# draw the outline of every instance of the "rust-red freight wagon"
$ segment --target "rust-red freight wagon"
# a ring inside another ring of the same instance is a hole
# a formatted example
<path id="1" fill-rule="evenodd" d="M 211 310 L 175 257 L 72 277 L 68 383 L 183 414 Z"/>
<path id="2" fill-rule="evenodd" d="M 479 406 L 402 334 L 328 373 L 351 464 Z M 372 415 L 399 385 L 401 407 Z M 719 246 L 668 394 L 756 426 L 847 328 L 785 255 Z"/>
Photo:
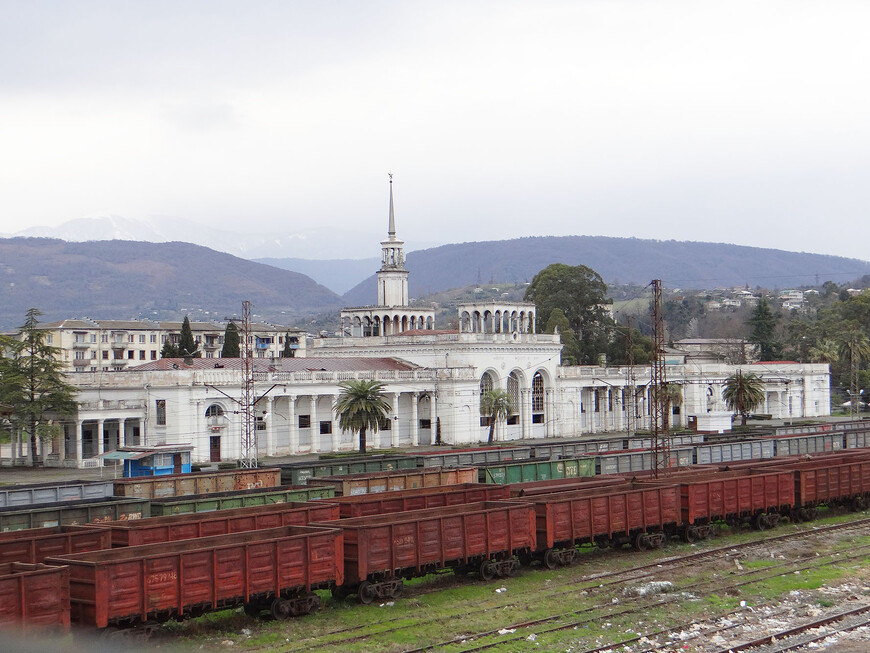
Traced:
<path id="1" fill-rule="evenodd" d="M 447 568 L 462 572 L 476 571 L 486 580 L 511 574 L 520 566 L 514 555 L 528 555 L 535 547 L 535 519 L 533 505 L 521 502 L 491 501 L 339 520 L 338 525 L 344 532 L 345 585 L 337 590 L 338 595 L 357 594 L 361 603 L 369 603 L 376 598 L 396 598 L 403 591 L 403 578 L 411 578 Z"/>
<path id="2" fill-rule="evenodd" d="M 628 480 L 621 475 L 601 475 L 588 477 L 553 479 L 512 483 L 505 486 L 509 488 L 511 497 L 523 497 L 581 490 L 603 487 L 609 487 L 628 484 Z"/>
<path id="3" fill-rule="evenodd" d="M 16 562 L 27 563 L 40 563 L 50 557 L 111 548 L 111 535 L 106 529 L 96 526 L 59 526 L 51 527 L 19 530 L 0 533 L 0 564 Z"/>
<path id="4" fill-rule="evenodd" d="M 247 490 L 274 487 L 280 484 L 280 468 L 246 468 L 211 472 L 202 472 L 153 476 L 145 476 L 114 480 L 114 496 L 146 498 L 161 498 L 208 493 Z"/>
<path id="5" fill-rule="evenodd" d="M 617 546 L 629 543 L 641 550 L 662 546 L 666 542 L 667 534 L 676 532 L 680 523 L 680 493 L 677 484 L 658 484 L 654 485 L 616 485 L 543 495 L 533 495 L 519 499 L 533 504 L 536 515 L 536 553 L 549 568 L 570 564 L 577 552 L 574 545 L 592 543 L 602 547 Z"/>
<path id="6" fill-rule="evenodd" d="M 199 513 L 191 513 L 149 518 L 143 520 L 106 522 L 100 525 L 111 531 L 111 543 L 114 547 L 143 545 L 187 539 L 220 535 L 253 530 L 259 530 L 289 526 L 304 526 L 314 521 L 322 522 L 339 519 L 339 506 L 333 503 L 314 502 L 293 502 Z"/>
<path id="7" fill-rule="evenodd" d="M 409 490 L 399 490 L 377 493 L 337 497 L 327 501 L 338 504 L 341 518 L 359 517 L 414 510 L 486 501 L 510 499 L 509 485 L 470 483 L 453 485 L 429 487 Z"/>
<path id="8" fill-rule="evenodd" d="M 8 563 L 0 565 L 0 629 L 7 631 L 30 631 L 42 628 L 55 629 L 68 629 L 70 625 L 70 573 L 68 568 L 63 566 L 51 566 L 43 564 Z"/>
<path id="9" fill-rule="evenodd" d="M 407 490 L 475 482 L 477 481 L 478 471 L 477 467 L 465 467 L 461 468 L 421 468 L 410 470 L 397 470 L 328 477 L 308 478 L 307 485 L 332 487 L 336 496 L 348 496 L 397 490 Z"/>
<path id="10" fill-rule="evenodd" d="M 48 559 L 49 564 L 68 565 L 70 572 L 71 618 L 76 623 L 104 628 L 111 625 L 121 627 L 188 616 L 197 616 L 209 610 L 242 605 L 250 615 L 268 608 L 277 619 L 309 612 L 319 607 L 320 599 L 312 590 L 332 588 L 343 583 L 343 534 L 339 529 L 289 526 L 213 537 L 114 549 Z"/>
<path id="11" fill-rule="evenodd" d="M 856 509 L 864 509 L 867 504 L 867 498 L 870 494 L 870 458 L 863 456 L 836 456 L 790 464 L 787 469 L 792 473 L 795 491 L 794 517 L 801 519 L 813 519 L 816 515 L 816 508 L 821 505 L 837 506 L 841 505 Z M 757 473 L 769 471 L 763 468 L 756 468 Z M 783 466 L 776 466 L 775 470 L 780 472 Z"/>
<path id="12" fill-rule="evenodd" d="M 789 470 L 778 468 L 757 474 L 754 470 L 733 471 L 681 476 L 659 482 L 676 484 L 680 487 L 682 535 L 686 541 L 694 541 L 701 537 L 709 536 L 711 524 L 720 520 L 730 524 L 736 524 L 749 520 L 756 528 L 763 529 L 776 525 L 780 515 L 790 513 L 795 500 L 793 475 Z"/>

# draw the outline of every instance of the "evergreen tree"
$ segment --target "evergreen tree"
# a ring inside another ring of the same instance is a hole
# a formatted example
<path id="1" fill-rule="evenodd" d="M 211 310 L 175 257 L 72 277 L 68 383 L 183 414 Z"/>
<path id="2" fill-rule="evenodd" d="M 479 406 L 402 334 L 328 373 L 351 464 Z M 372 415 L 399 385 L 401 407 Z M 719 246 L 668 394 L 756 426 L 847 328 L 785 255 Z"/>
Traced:
<path id="1" fill-rule="evenodd" d="M 8 409 L 13 428 L 23 430 L 29 436 L 32 465 L 37 463 L 37 438 L 53 438 L 62 435 L 62 428 L 45 419 L 47 415 L 65 416 L 76 413 L 75 387 L 66 382 L 63 372 L 63 363 L 56 359 L 59 349 L 46 344 L 44 331 L 38 328 L 38 318 L 41 314 L 37 309 L 32 308 L 27 311 L 25 323 L 20 329 L 17 337 L 3 338 L 2 348 L 9 352 L 8 357 L 0 358 L 0 402 Z"/>
<path id="2" fill-rule="evenodd" d="M 760 361 L 772 361 L 781 359 L 782 343 L 778 340 L 776 331 L 778 322 L 781 316 L 772 310 L 766 298 L 761 298 L 758 303 L 747 323 L 751 330 L 748 341 L 757 345 Z"/>
<path id="3" fill-rule="evenodd" d="M 339 421 L 339 427 L 344 431 L 359 432 L 359 453 L 366 453 L 366 433 L 368 429 L 378 433 L 381 423 L 385 420 L 391 409 L 383 396 L 384 384 L 379 381 L 360 379 L 344 381 L 338 384 L 342 389 L 335 406 L 335 411 Z"/>
<path id="4" fill-rule="evenodd" d="M 229 322 L 225 330 L 223 346 L 221 352 L 221 358 L 240 358 L 240 341 L 238 329 L 234 322 Z"/>
<path id="5" fill-rule="evenodd" d="M 286 331 L 284 339 L 284 346 L 280 357 L 289 358 L 293 358 L 295 355 L 295 351 L 291 348 L 291 344 L 289 331 Z"/>
<path id="6" fill-rule="evenodd" d="M 161 351 L 161 358 L 179 358 L 179 351 L 177 346 L 168 339 L 164 343 L 163 347 Z"/>
<path id="7" fill-rule="evenodd" d="M 190 324 L 189 318 L 186 314 L 181 329 L 180 341 L 178 347 L 178 354 L 183 357 L 191 356 L 196 358 L 201 357 L 201 352 L 198 351 L 198 346 L 194 338 Z"/>
<path id="8" fill-rule="evenodd" d="M 537 308 L 537 327 L 544 331 L 553 311 L 559 308 L 565 316 L 575 339 L 576 346 L 572 352 L 566 347 L 563 354 L 567 357 L 572 357 L 580 364 L 590 364 L 596 361 L 600 353 L 606 352 L 610 335 L 609 330 L 613 323 L 607 312 L 606 286 L 598 273 L 584 265 L 572 266 L 559 263 L 553 264 L 536 274 L 526 291 L 524 299 L 535 303 Z"/>
<path id="9" fill-rule="evenodd" d="M 559 308 L 554 308 L 551 312 L 544 329 L 545 332 L 552 334 L 558 330 L 563 348 L 561 355 L 561 363 L 564 365 L 578 365 L 577 360 L 578 348 L 574 332 L 571 328 L 568 320 L 563 311 Z"/>

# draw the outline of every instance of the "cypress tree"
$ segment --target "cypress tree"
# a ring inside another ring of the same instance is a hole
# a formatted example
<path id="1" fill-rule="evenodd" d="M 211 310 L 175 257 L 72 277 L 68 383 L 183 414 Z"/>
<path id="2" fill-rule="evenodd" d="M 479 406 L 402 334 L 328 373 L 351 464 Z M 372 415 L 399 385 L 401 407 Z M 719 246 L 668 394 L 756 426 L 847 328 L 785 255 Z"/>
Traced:
<path id="1" fill-rule="evenodd" d="M 221 358 L 240 358 L 240 343 L 238 329 L 234 322 L 229 322 L 225 330 L 223 346 L 221 352 Z"/>
<path id="2" fill-rule="evenodd" d="M 201 357 L 201 352 L 198 351 L 198 346 L 194 339 L 188 316 L 186 314 L 181 329 L 180 341 L 178 347 L 178 352 L 180 356 L 184 356 Z"/>
<path id="3" fill-rule="evenodd" d="M 294 351 L 291 347 L 289 331 L 286 331 L 284 339 L 284 346 L 282 351 L 281 356 L 285 358 L 292 358 L 296 355 Z"/>

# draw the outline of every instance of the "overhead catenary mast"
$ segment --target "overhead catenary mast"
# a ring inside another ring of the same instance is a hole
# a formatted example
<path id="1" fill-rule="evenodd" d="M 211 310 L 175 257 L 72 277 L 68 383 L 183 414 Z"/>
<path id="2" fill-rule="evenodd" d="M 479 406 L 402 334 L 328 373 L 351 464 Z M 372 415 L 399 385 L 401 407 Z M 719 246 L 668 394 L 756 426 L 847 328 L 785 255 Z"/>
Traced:
<path id="1" fill-rule="evenodd" d="M 242 339 L 243 347 L 242 356 L 243 360 L 242 397 L 240 404 L 242 415 L 241 433 L 240 464 L 242 468 L 254 468 L 258 466 L 258 452 L 254 413 L 254 375 L 253 352 L 250 340 L 250 315 L 251 303 L 243 300 L 243 335 Z"/>
<path id="2" fill-rule="evenodd" d="M 651 425 L 651 462 L 653 474 L 656 478 L 668 468 L 670 463 L 670 441 L 669 434 L 666 368 L 665 364 L 664 327 L 661 309 L 661 280 L 652 280 L 653 293 L 652 312 L 654 333 L 653 340 L 653 357 L 651 367 L 650 395 Z"/>

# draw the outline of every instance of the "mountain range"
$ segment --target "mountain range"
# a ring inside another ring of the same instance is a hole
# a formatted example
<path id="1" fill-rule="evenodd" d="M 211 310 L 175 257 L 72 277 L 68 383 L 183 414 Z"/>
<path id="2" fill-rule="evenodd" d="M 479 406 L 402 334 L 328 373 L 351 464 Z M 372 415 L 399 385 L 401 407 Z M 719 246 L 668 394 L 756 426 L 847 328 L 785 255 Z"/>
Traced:
<path id="1" fill-rule="evenodd" d="M 375 273 L 380 259 L 341 259 L 322 261 L 294 258 L 248 260 L 198 245 L 180 242 L 155 243 L 120 240 L 77 242 L 45 238 L 0 238 L 0 329 L 9 330 L 20 325 L 28 307 L 40 308 L 45 322 L 75 317 L 114 319 L 179 319 L 186 314 L 196 320 L 217 320 L 240 313 L 243 300 L 252 301 L 255 318 L 287 326 L 302 326 L 326 314 L 334 316 L 342 306 L 369 305 L 376 301 Z M 411 297 L 472 285 L 531 281 L 533 275 L 551 263 L 584 264 L 598 272 L 607 283 L 646 283 L 661 278 L 666 286 L 697 289 L 731 286 L 785 288 L 817 285 L 830 280 L 842 285 L 870 273 L 870 262 L 832 256 L 724 244 L 583 236 L 533 237 L 499 241 L 453 244 L 408 253 L 407 264 Z M 378 251 L 376 241 L 364 249 Z M 349 288 L 342 296 L 334 291 Z"/>

